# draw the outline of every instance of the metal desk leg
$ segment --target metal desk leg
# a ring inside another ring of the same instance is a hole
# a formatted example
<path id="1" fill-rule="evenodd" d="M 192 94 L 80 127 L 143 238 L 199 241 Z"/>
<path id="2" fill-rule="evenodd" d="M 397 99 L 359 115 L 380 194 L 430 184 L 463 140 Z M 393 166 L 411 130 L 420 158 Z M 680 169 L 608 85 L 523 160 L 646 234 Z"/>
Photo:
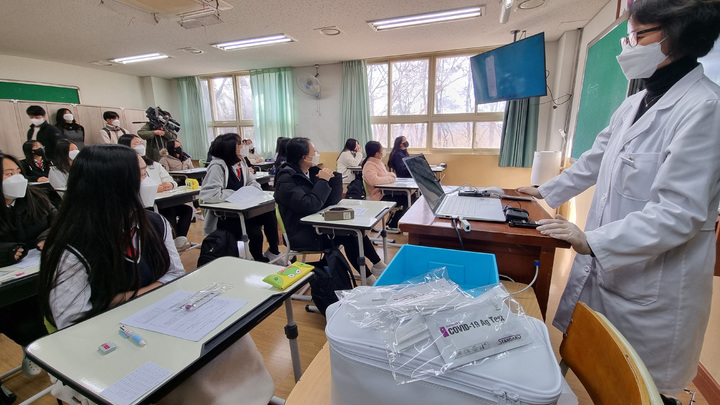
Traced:
<path id="1" fill-rule="evenodd" d="M 296 322 L 295 324 L 292 304 L 290 296 L 285 302 L 287 321 L 285 328 L 285 334 L 289 341 L 295 381 L 298 382 L 302 374 L 301 360 L 297 341 L 298 331 Z"/>
<path id="2" fill-rule="evenodd" d="M 385 230 L 386 229 L 385 216 L 383 216 L 382 220 L 382 224 L 383 232 L 381 233 L 382 237 L 383 245 L 383 256 L 385 263 L 387 263 L 388 257 L 388 249 L 387 234 Z"/>
<path id="3" fill-rule="evenodd" d="M 361 285 L 366 285 L 366 265 L 364 251 L 364 247 L 363 242 L 364 232 L 358 230 L 354 230 L 356 233 L 359 249 L 358 265 L 361 278 Z M 383 220 L 383 226 L 384 224 L 384 218 Z"/>
<path id="4" fill-rule="evenodd" d="M 238 214 L 241 226 L 241 240 L 243 243 L 245 258 L 249 260 L 251 259 L 249 248 L 248 240 L 249 240 L 247 233 L 246 226 L 244 220 L 244 214 L 240 213 Z"/>

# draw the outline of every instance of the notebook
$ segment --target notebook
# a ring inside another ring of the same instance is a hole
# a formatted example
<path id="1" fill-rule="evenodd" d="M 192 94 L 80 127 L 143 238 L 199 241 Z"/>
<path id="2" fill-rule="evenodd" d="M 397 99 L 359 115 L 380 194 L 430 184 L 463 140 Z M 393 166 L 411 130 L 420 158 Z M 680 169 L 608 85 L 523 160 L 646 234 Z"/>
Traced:
<path id="1" fill-rule="evenodd" d="M 436 217 L 447 218 L 461 218 L 472 220 L 495 222 L 505 222 L 505 217 L 500 199 L 489 197 L 468 197 L 460 196 L 454 193 L 446 194 L 423 154 L 404 158 L 403 160 L 421 192 Z"/>

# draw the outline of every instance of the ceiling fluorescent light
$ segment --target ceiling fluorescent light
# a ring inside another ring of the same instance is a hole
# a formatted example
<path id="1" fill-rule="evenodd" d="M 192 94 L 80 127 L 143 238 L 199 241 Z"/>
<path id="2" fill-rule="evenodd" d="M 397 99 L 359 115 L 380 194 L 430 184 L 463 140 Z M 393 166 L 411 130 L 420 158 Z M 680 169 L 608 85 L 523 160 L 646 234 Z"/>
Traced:
<path id="1" fill-rule="evenodd" d="M 126 64 L 146 61 L 162 59 L 169 58 L 167 55 L 158 53 L 150 53 L 152 54 L 147 54 L 135 56 L 127 57 L 112 59 L 109 61 L 117 63 Z"/>
<path id="2" fill-rule="evenodd" d="M 507 23 L 509 20 L 510 15 L 514 0 L 501 0 L 501 11 L 500 15 L 499 22 L 503 24 Z"/>
<path id="3" fill-rule="evenodd" d="M 226 51 L 231 50 L 262 46 L 275 44 L 289 42 L 294 42 L 294 40 L 284 34 L 279 34 L 270 36 L 246 39 L 222 43 L 214 44 L 212 46 Z"/>
<path id="4" fill-rule="evenodd" d="M 466 19 L 478 17 L 483 15 L 485 11 L 485 5 L 480 6 L 429 13 L 373 21 L 369 21 L 368 24 L 377 31 L 419 25 L 441 22 Z"/>

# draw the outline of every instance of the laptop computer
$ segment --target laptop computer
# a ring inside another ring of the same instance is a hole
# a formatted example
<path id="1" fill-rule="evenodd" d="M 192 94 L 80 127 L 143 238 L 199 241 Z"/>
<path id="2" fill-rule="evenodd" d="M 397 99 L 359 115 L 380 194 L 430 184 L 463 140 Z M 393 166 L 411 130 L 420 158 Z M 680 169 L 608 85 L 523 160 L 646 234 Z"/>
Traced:
<path id="1" fill-rule="evenodd" d="M 444 192 L 440 182 L 432 171 L 430 166 L 423 154 L 404 158 L 403 160 L 421 192 L 436 217 L 447 218 L 461 218 L 472 220 L 495 222 L 505 222 L 506 220 L 502 207 L 501 200 L 497 198 L 460 196 L 455 193 L 448 194 Z"/>

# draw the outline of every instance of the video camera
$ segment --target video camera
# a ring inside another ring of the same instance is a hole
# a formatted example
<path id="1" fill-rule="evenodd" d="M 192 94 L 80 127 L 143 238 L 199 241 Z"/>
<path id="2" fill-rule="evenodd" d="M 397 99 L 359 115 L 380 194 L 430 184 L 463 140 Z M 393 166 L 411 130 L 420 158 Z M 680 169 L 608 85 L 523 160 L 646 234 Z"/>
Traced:
<path id="1" fill-rule="evenodd" d="M 155 129 L 161 129 L 167 132 L 176 133 L 180 131 L 180 125 L 177 121 L 173 119 L 169 112 L 163 110 L 159 107 L 149 107 L 146 111 L 146 116 L 151 124 Z"/>

